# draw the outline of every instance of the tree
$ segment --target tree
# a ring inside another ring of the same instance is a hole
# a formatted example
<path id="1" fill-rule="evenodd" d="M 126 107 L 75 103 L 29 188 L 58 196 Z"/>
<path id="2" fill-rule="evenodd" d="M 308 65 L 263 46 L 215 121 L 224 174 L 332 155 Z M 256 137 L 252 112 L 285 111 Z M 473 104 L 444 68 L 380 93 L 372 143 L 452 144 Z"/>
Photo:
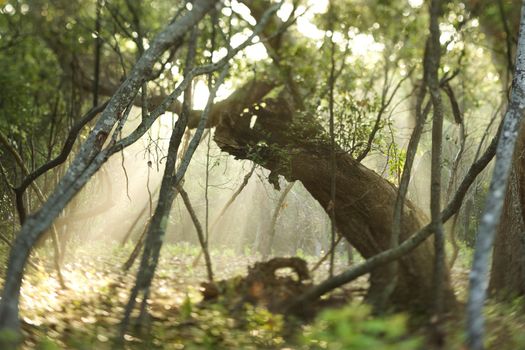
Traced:
<path id="1" fill-rule="evenodd" d="M 223 112 L 220 123 L 216 127 L 215 140 L 222 149 L 238 158 L 252 160 L 275 173 L 285 176 L 288 181 L 300 181 L 327 211 L 330 200 L 330 190 L 329 141 L 312 115 L 297 115 L 290 104 L 291 96 L 281 96 L 277 99 L 264 100 L 263 107 L 259 104 L 252 106 L 247 114 L 258 116 L 254 129 L 250 128 L 250 119 L 235 113 L 245 108 L 230 108 L 230 113 Z M 366 258 L 371 257 L 388 248 L 392 222 L 394 203 L 396 199 L 396 187 L 346 154 L 339 151 L 337 155 L 337 174 L 339 210 L 335 213 L 337 225 L 344 237 Z M 432 275 L 432 262 L 427 258 L 433 254 L 430 242 L 425 243 L 413 253 L 401 260 L 400 272 L 398 285 L 393 295 L 393 303 L 403 308 L 412 307 L 425 309 L 432 300 L 432 284 L 428 277 Z M 406 201 L 402 225 L 402 241 L 421 228 L 427 219 L 424 214 L 409 201 Z M 449 285 L 445 283 L 446 298 L 450 303 L 453 299 Z M 381 271 L 375 271 L 378 281 L 382 282 Z M 376 288 L 382 288 L 384 284 L 378 283 Z M 420 286 L 416 289 L 409 287 L 415 284 Z"/>
<path id="2" fill-rule="evenodd" d="M 126 80 L 112 98 L 88 138 L 84 143 L 68 171 L 57 186 L 53 194 L 37 213 L 27 219 L 16 239 L 10 254 L 7 273 L 2 295 L 2 301 L 0 305 L 0 327 L 17 330 L 19 326 L 18 313 L 18 301 L 24 268 L 31 249 L 38 239 L 65 206 L 92 175 L 96 172 L 111 153 L 125 146 L 119 143 L 115 149 L 117 132 L 110 139 L 110 147 L 103 149 L 104 144 L 114 125 L 118 123 L 121 127 L 129 112 L 129 107 L 146 77 L 151 70 L 154 63 L 164 51 L 205 15 L 214 4 L 210 1 L 196 1 L 192 11 L 188 11 L 183 17 L 169 25 L 158 35 L 149 48 L 139 60 Z"/>
<path id="3" fill-rule="evenodd" d="M 520 28 L 516 59 L 516 64 L 509 106 L 505 116 L 497 151 L 495 168 L 492 177 L 485 209 L 480 223 L 472 269 L 470 275 L 469 298 L 467 308 L 467 320 L 468 342 L 472 350 L 480 350 L 484 348 L 483 342 L 484 320 L 482 311 L 484 302 L 486 296 L 488 268 L 495 232 L 500 220 L 501 213 L 503 209 L 505 191 L 507 187 L 513 158 L 514 151 L 523 114 L 525 110 L 525 2 L 523 2 L 520 23 Z"/>
<path id="4" fill-rule="evenodd" d="M 523 259 L 525 251 L 525 230 L 524 217 L 525 199 L 522 194 L 525 188 L 523 162 L 523 154 L 525 150 L 525 130 L 522 126 L 518 134 L 507 187 L 503 209 L 495 240 L 489 288 L 491 292 L 502 297 L 510 298 L 521 295 L 525 295 L 525 260 Z M 512 11 L 502 1 L 498 1 L 499 24 L 497 33 L 491 36 L 495 42 L 497 36 L 504 39 L 495 44 L 501 47 L 501 51 L 505 56 L 499 58 L 497 63 L 501 70 L 501 75 L 503 79 L 504 88 L 508 89 L 510 83 L 512 70 L 516 63 L 514 54 L 517 46 L 516 33 L 519 23 L 518 11 Z M 513 1 L 511 5 L 519 6 L 519 1 Z"/>
<path id="5" fill-rule="evenodd" d="M 440 149 L 441 121 L 446 120 L 439 91 L 457 75 L 441 73 L 439 61 L 426 69 L 432 73 L 421 81 L 413 77 L 421 73 L 422 44 L 427 35 L 411 35 L 426 18 L 407 4 L 395 4 L 377 0 L 366 4 L 352 1 L 332 2 L 341 18 L 332 29 L 321 15 L 318 19 L 320 29 L 331 29 L 331 69 L 326 69 L 327 47 L 318 48 L 292 29 L 300 11 L 299 2 L 294 2 L 288 19 L 277 16 L 264 17 L 272 1 L 243 1 L 258 25 L 226 23 L 233 17 L 224 16 L 221 24 L 212 30 L 230 28 L 240 32 L 251 29 L 253 34 L 239 47 L 231 48 L 227 33 L 220 33 L 218 42 L 226 52 L 226 57 L 202 66 L 198 63 L 215 57 L 215 53 L 204 50 L 209 23 L 201 20 L 216 3 L 212 1 L 197 0 L 188 11 L 182 1 L 180 13 L 149 42 L 149 48 L 143 47 L 149 35 L 148 18 L 154 11 L 145 9 L 143 15 L 133 6 L 109 4 L 95 13 L 104 43 L 102 47 L 98 36 L 95 45 L 106 54 L 96 56 L 108 64 L 93 63 L 91 52 L 70 50 L 65 39 L 48 29 L 68 25 L 60 18 L 47 27 L 39 15 L 46 5 L 40 2 L 31 8 L 34 22 L 42 25 L 42 40 L 59 59 L 57 63 L 78 91 L 96 96 L 113 96 L 64 176 L 42 208 L 27 219 L 14 244 L 0 308 L 0 327 L 17 328 L 18 295 L 24 266 L 31 248 L 66 205 L 110 156 L 136 141 L 162 113 L 170 109 L 181 117 L 172 138 L 169 162 L 155 215 L 148 230 L 141 267 L 128 309 L 128 317 L 140 292 L 147 299 L 164 235 L 165 222 L 182 175 L 175 173 L 176 152 L 186 125 L 202 134 L 204 128 L 215 128 L 214 139 L 222 150 L 238 158 L 251 160 L 270 170 L 269 181 L 277 187 L 279 174 L 291 182 L 299 180 L 325 210 L 333 213 L 338 231 L 366 258 L 376 261 L 360 271 L 371 272 L 370 296 L 380 293 L 389 282 L 391 270 L 383 265 L 399 258 L 398 279 L 389 306 L 402 310 L 427 311 L 433 303 L 435 288 L 432 281 L 434 249 L 432 239 L 425 240 L 461 204 L 462 196 L 454 197 L 453 208 L 440 214 L 439 198 L 441 189 L 434 190 L 431 228 L 422 209 L 402 196 L 394 184 L 361 163 L 368 154 L 388 149 L 386 165 L 398 173 L 406 159 L 395 143 L 385 141 L 394 108 L 389 102 L 417 97 L 417 128 L 424 129 L 422 114 L 428 114 L 432 103 L 436 122 L 434 144 Z M 236 73 L 230 77 L 237 88 L 229 97 L 208 107 L 206 112 L 188 109 L 176 100 L 196 76 L 215 72 L 228 64 L 234 64 Z M 359 27 L 369 30 L 386 45 L 382 70 L 376 69 L 366 77 L 359 76 L 364 64 L 360 61 L 349 67 L 345 51 L 335 45 L 337 33 L 350 43 L 351 20 L 355 14 L 364 15 Z M 205 33 L 198 41 L 192 69 L 175 84 L 176 78 L 158 79 L 161 74 L 170 75 L 180 64 L 179 50 L 190 50 L 190 41 L 184 35 L 198 24 Z M 322 111 L 326 102 L 325 90 L 331 92 L 333 122 L 339 122 L 353 140 L 334 144 L 327 133 Z M 258 35 L 270 59 L 259 65 L 252 65 L 246 60 L 232 60 L 236 55 Z M 142 107 L 142 123 L 132 134 L 121 139 L 119 133 L 133 104 Z M 437 15 L 432 20 L 432 54 L 437 58 L 443 49 L 440 45 Z M 454 305 L 454 296 L 445 268 L 442 288 L 445 306 Z M 424 94 L 413 95 L 419 84 L 431 87 L 431 104 Z M 136 46 L 136 50 L 122 51 L 117 34 Z M 393 256 L 390 252 L 393 226 L 397 226 L 399 237 Z M 440 158 L 434 158 L 434 181 L 440 181 Z M 411 74 L 400 74 L 399 84 L 392 84 L 394 72 L 406 68 Z M 443 62 L 461 70 L 463 66 L 444 54 Z M 356 97 L 356 81 L 365 82 L 359 89 L 367 91 L 361 99 Z M 478 175 L 490 158 L 485 156 L 472 173 Z M 103 26 L 110 16 L 118 30 Z M 327 90 L 323 75 L 330 75 L 332 87 Z M 73 1 L 70 5 L 75 11 L 83 6 Z M 394 217 L 396 201 L 402 215 Z M 372 92 L 381 83 L 379 97 Z M 345 123 L 357 126 L 350 131 L 345 128 Z M 379 79 L 375 71 L 384 72 L 384 79 Z M 437 243 L 442 252 L 443 242 L 441 238 Z M 396 86 L 389 98 L 389 86 Z M 333 199 L 335 182 L 338 190 Z M 334 157 L 338 168 L 333 170 Z M 139 59 L 130 69 L 138 54 Z"/>
<path id="6" fill-rule="evenodd" d="M 494 249 L 489 288 L 491 292 L 502 297 L 511 297 L 525 294 L 525 260 L 523 259 L 525 250 L 525 220 L 525 198 L 523 194 L 525 183 L 522 157 L 525 150 L 525 130 L 521 127 L 517 139 L 503 208 L 494 243 Z M 512 11 L 522 4 L 517 0 L 506 2 L 499 0 L 492 2 L 469 2 L 472 12 L 480 19 L 480 23 L 490 45 L 495 48 L 493 56 L 493 61 L 499 72 L 502 89 L 506 91 L 509 89 L 515 64 L 515 56 L 517 45 L 517 34 L 520 20 L 519 11 Z"/>
<path id="7" fill-rule="evenodd" d="M 517 296 L 525 295 L 525 224 L 524 220 L 525 216 L 525 199 L 522 192 L 525 188 L 525 170 L 523 166 L 524 162 L 523 156 L 525 148 L 525 131 L 523 127 L 519 131 L 518 139 L 517 139 L 508 182 L 503 209 L 495 240 L 489 289 L 492 293 L 502 297 L 510 299 Z"/>

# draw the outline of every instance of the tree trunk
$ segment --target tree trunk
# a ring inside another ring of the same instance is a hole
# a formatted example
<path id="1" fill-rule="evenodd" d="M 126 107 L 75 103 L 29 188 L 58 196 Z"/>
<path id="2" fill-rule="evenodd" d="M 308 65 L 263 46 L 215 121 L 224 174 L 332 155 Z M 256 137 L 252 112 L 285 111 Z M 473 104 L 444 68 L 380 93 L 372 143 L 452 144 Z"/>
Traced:
<path id="1" fill-rule="evenodd" d="M 487 279 L 489 264 L 494 242 L 495 234 L 499 225 L 505 202 L 505 191 L 508 187 L 514 158 L 514 153 L 519 139 L 520 124 L 525 110 L 525 0 L 522 4 L 519 35 L 515 67 L 511 95 L 499 137 L 496 160 L 486 201 L 485 208 L 481 217 L 477 235 L 472 267 L 470 274 L 469 295 L 467 306 L 467 342 L 470 349 L 475 350 L 484 350 L 483 338 L 484 334 L 484 319 L 483 308 L 486 296 L 488 280 Z"/>
<path id="2" fill-rule="evenodd" d="M 492 293 L 505 297 L 512 297 L 525 295 L 525 175 L 525 127 L 522 126 L 516 146 L 516 150 L 513 157 L 512 167 L 500 224 L 497 233 L 494 248 L 490 283 L 489 288 Z"/>
<path id="3" fill-rule="evenodd" d="M 288 181 L 299 180 L 328 213 L 330 200 L 330 140 L 320 124 L 311 116 L 294 113 L 293 99 L 284 93 L 278 99 L 267 99 L 262 103 L 256 104 L 241 114 L 223 114 L 215 134 L 215 140 L 221 149 L 241 159 L 250 159 L 267 168 L 272 172 L 269 181 L 275 181 L 277 174 L 285 176 Z M 359 252 L 363 257 L 368 258 L 389 248 L 394 205 L 397 193 L 395 186 L 371 170 L 367 168 L 336 147 L 337 163 L 336 181 L 338 190 L 336 196 L 337 206 L 335 212 L 336 224 L 341 233 Z M 431 241 L 428 241 L 401 260 L 399 282 L 392 296 L 392 302 L 398 309 L 425 310 L 431 305 L 432 293 L 433 250 Z M 424 214 L 409 201 L 405 201 L 401 240 L 404 240 L 423 226 L 428 220 Z M 372 291 L 384 288 L 386 268 L 375 270 L 372 277 Z M 446 303 L 450 305 L 454 299 L 447 276 L 444 286 Z M 250 129 L 251 116 L 257 116 L 255 125 Z"/>
<path id="4" fill-rule="evenodd" d="M 497 294 L 501 297 L 513 297 L 525 294 L 525 167 L 524 163 L 525 147 L 525 128 L 521 127 L 512 161 L 512 166 L 507 189 L 500 223 L 497 230 L 494 247 L 489 289 L 492 294 Z M 493 1 L 485 0 L 478 2 L 472 1 L 466 3 L 474 15 L 479 17 L 481 27 L 486 35 L 488 43 L 493 47 L 493 58 L 494 64 L 499 73 L 503 90 L 508 92 L 512 70 L 515 64 L 516 41 L 520 20 L 520 12 L 509 10 L 519 8 L 521 4 L 520 0 L 502 1 Z M 489 13 L 498 15 L 488 16 Z"/>

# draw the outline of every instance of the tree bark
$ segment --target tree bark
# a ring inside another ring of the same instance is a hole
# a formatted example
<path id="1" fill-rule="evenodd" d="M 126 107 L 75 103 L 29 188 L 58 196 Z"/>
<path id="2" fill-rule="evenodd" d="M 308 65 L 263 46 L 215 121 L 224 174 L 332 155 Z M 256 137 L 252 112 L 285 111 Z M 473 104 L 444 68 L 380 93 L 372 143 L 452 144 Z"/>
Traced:
<path id="1" fill-rule="evenodd" d="M 440 91 L 439 76 L 438 72 L 441 60 L 441 53 L 439 19 L 442 14 L 443 4 L 442 0 L 432 0 L 430 6 L 430 35 L 427 42 L 427 47 L 428 53 L 425 57 L 424 65 L 425 69 L 426 80 L 429 90 L 433 107 L 432 138 L 431 184 L 430 189 L 431 196 L 430 201 L 430 208 L 435 240 L 435 258 L 433 282 L 434 284 L 434 311 L 439 319 L 443 310 L 443 300 L 442 285 L 444 278 L 446 265 L 445 260 L 445 243 L 443 226 L 440 219 L 441 205 L 441 180 L 443 129 L 443 119 L 444 115 L 443 104 Z"/>
<path id="2" fill-rule="evenodd" d="M 430 223 L 412 235 L 397 247 L 382 252 L 366 260 L 331 278 L 329 278 L 319 284 L 310 288 L 288 305 L 287 312 L 296 312 L 306 303 L 313 302 L 321 296 L 374 270 L 388 263 L 394 262 L 401 258 L 421 245 L 426 239 L 432 235 L 432 223 Z M 441 214 L 441 220 L 445 222 L 458 212 L 467 192 L 477 177 L 486 167 L 495 155 L 498 138 L 495 137 L 482 156 L 471 166 L 458 188 L 453 198 L 448 204 Z"/>
<path id="3" fill-rule="evenodd" d="M 522 126 L 519 134 L 512 162 L 511 171 L 500 222 L 495 238 L 489 290 L 493 294 L 505 298 L 511 298 L 525 294 L 525 169 L 524 165 L 525 143 L 525 131 Z M 488 44 L 493 48 L 493 62 L 499 74 L 503 90 L 507 92 L 510 81 L 512 70 L 515 64 L 514 57 L 516 50 L 516 40 L 520 19 L 520 11 L 512 11 L 508 9 L 517 9 L 521 4 L 520 0 L 503 1 L 499 0 L 495 1 L 487 0 L 478 1 L 470 0 L 465 3 L 474 16 L 478 16 L 482 30 L 486 35 Z M 464 225 L 468 233 L 468 215 Z M 489 15 L 498 12 L 499 16 Z"/>

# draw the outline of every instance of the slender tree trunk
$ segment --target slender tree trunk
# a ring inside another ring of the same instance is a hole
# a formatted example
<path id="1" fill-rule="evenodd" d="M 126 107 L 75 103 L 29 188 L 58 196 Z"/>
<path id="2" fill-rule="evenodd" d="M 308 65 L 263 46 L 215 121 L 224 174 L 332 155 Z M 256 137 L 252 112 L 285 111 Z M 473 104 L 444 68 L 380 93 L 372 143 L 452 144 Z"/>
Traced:
<path id="1" fill-rule="evenodd" d="M 180 184 L 177 188 L 190 215 L 196 229 L 200 245 L 205 258 L 206 268 L 209 282 L 213 281 L 213 274 L 212 263 L 209 251 L 207 238 L 200 222 L 190 201 L 188 193 L 184 189 Z"/>
<path id="2" fill-rule="evenodd" d="M 435 254 L 433 283 L 434 285 L 434 311 L 439 318 L 443 310 L 443 290 L 442 286 L 444 282 L 446 265 L 445 256 L 445 245 L 444 232 L 441 217 L 441 179 L 443 124 L 444 113 L 438 74 L 441 58 L 441 53 L 439 19 L 442 14 L 443 6 L 443 0 L 432 0 L 430 6 L 430 34 L 427 44 L 428 55 L 426 55 L 424 65 L 425 73 L 433 108 L 432 139 L 432 147 L 430 205 L 431 219 L 434 231 Z"/>
<path id="3" fill-rule="evenodd" d="M 233 194 L 223 207 L 210 226 L 209 231 L 209 235 L 215 232 L 217 225 L 220 221 L 230 206 L 234 203 L 235 199 L 239 196 L 248 183 L 249 180 L 253 174 L 256 166 L 255 162 L 253 165 L 249 173 L 246 174 L 242 182 L 238 188 Z M 202 256 L 203 252 L 201 251 L 194 260 L 192 264 L 195 267 L 199 262 Z"/>
<path id="4" fill-rule="evenodd" d="M 210 92 L 209 98 L 196 131 L 190 143 L 187 151 L 177 171 L 175 172 L 176 160 L 179 147 L 181 143 L 184 132 L 188 123 L 189 106 L 184 106 L 171 137 L 166 164 L 157 206 L 147 233 L 145 245 L 140 267 L 137 276 L 135 285 L 132 289 L 128 303 L 125 309 L 123 320 L 121 326 L 120 336 L 123 337 L 130 321 L 131 313 L 134 308 L 137 296 L 142 293 L 142 310 L 145 310 L 145 306 L 149 295 L 152 281 L 158 262 L 166 228 L 167 222 L 167 218 L 173 202 L 177 193 L 176 188 L 184 177 L 186 171 L 196 149 L 200 142 L 204 129 L 207 124 L 209 113 L 218 88 L 224 80 L 226 76 L 228 65 L 223 70 L 214 87 Z M 192 64 L 193 54 L 190 49 L 189 60 Z M 145 315 L 141 312 L 141 318 Z"/>
<path id="5" fill-rule="evenodd" d="M 328 215 L 329 214 L 331 223 L 330 230 L 330 239 L 331 249 L 329 271 L 330 278 L 334 275 L 335 252 L 336 230 L 335 210 L 336 204 L 336 192 L 337 188 L 336 179 L 337 164 L 335 152 L 336 152 L 334 117 L 334 92 L 336 76 L 335 75 L 335 53 L 336 45 L 333 39 L 333 25 L 335 21 L 332 2 L 330 1 L 329 5 L 330 27 L 332 34 L 330 37 L 330 72 L 328 81 L 329 99 L 329 122 L 330 144 L 330 166 L 331 170 L 330 183 L 330 193 L 331 201 Z"/>
<path id="6" fill-rule="evenodd" d="M 168 216 L 177 192 L 175 188 L 175 167 L 178 148 L 187 123 L 187 114 L 183 111 L 178 119 L 170 139 L 165 168 L 157 204 L 146 233 L 145 244 L 140 266 L 137 275 L 136 280 L 126 307 L 121 327 L 121 336 L 123 337 L 127 329 L 133 309 L 134 309 L 137 297 L 142 293 L 143 303 L 149 294 L 149 290 L 159 258 L 160 251 L 168 221 Z"/>
<path id="7" fill-rule="evenodd" d="M 513 298 L 520 295 L 525 295 L 525 198 L 525 179 L 523 166 L 525 149 L 525 130 L 521 127 L 514 154 L 500 223 L 495 238 L 489 289 L 495 295 L 506 298 Z M 489 0 L 477 1 L 471 0 L 465 3 L 479 19 L 480 25 L 487 38 L 488 44 L 492 47 L 494 65 L 499 74 L 503 91 L 508 91 L 510 80 L 515 64 L 516 40 L 520 19 L 520 12 L 508 9 L 517 9 L 521 2 L 520 0 L 504 1 L 500 0 L 494 1 Z M 499 12 L 495 15 L 486 11 L 487 5 L 492 6 Z M 469 214 L 465 219 L 463 232 L 468 232 L 470 223 L 468 219 Z M 468 205 L 466 212 L 470 211 L 472 205 Z"/>
<path id="8" fill-rule="evenodd" d="M 125 272 L 129 270 L 135 261 L 139 254 L 144 244 L 146 234 L 148 231 L 149 226 L 151 221 L 151 216 L 146 222 L 144 225 L 143 229 L 137 241 L 133 250 L 128 258 L 124 264 L 123 263 L 122 270 L 125 271 Z"/>
<path id="9" fill-rule="evenodd" d="M 163 177 L 161 183 L 158 201 L 153 215 L 147 229 L 145 237 L 143 253 L 136 279 L 135 284 L 131 290 L 129 299 L 124 311 L 123 319 L 121 325 L 121 330 L 120 337 L 122 340 L 129 324 L 132 312 L 135 306 L 137 297 L 142 293 L 142 304 L 140 317 L 141 319 L 145 316 L 144 312 L 151 285 L 158 262 L 170 211 L 174 200 L 178 193 L 177 189 L 178 183 L 182 177 L 177 181 L 176 167 L 178 154 L 182 139 L 188 123 L 189 115 L 189 111 L 191 107 L 191 80 L 184 92 L 184 99 L 181 112 L 174 127 L 170 138 Z M 185 78 L 188 78 L 194 63 L 196 52 L 196 44 L 198 36 L 198 28 L 196 25 L 192 30 L 186 59 L 186 63 L 184 71 Z"/>
<path id="10" fill-rule="evenodd" d="M 102 0 L 97 0 L 96 5 L 95 33 L 96 36 L 95 41 L 94 60 L 95 58 L 94 72 L 93 95 L 93 107 L 96 107 L 98 105 L 99 93 L 99 86 L 101 55 L 102 42 L 101 35 L 101 20 Z"/>
<path id="11" fill-rule="evenodd" d="M 427 116 L 430 110 L 430 106 L 429 102 L 422 111 L 422 106 L 426 91 L 426 87 L 423 85 L 417 95 L 415 112 L 416 116 L 416 123 L 412 132 L 406 151 L 405 162 L 399 183 L 399 187 L 393 209 L 393 221 L 390 242 L 390 247 L 395 248 L 399 245 L 402 229 L 402 225 L 401 221 L 402 217 L 409 185 L 411 177 L 411 173 Z M 376 294 L 369 293 L 367 298 L 375 307 L 377 311 L 382 311 L 385 307 L 389 299 L 397 284 L 399 271 L 398 262 L 394 262 L 387 267 L 388 271 L 385 275 L 378 275 L 378 278 L 370 281 L 372 283 L 385 286 L 383 288 L 379 287 L 375 289 L 378 293 Z"/>
<path id="12" fill-rule="evenodd" d="M 274 240 L 276 231 L 276 226 L 278 218 L 283 208 L 284 203 L 286 198 L 288 194 L 291 190 L 295 182 L 290 182 L 285 188 L 282 193 L 281 193 L 273 213 L 270 225 L 270 230 L 268 233 L 267 238 L 266 236 L 267 241 L 262 252 L 263 260 L 266 260 L 270 256 L 273 245 Z"/>

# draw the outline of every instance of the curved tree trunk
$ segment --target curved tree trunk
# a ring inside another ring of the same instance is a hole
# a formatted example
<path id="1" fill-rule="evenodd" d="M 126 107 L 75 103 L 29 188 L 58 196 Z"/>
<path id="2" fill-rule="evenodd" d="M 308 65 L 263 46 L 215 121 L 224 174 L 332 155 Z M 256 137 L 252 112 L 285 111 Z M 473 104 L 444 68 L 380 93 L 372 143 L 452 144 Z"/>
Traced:
<path id="1" fill-rule="evenodd" d="M 525 127 L 521 127 L 520 134 L 516 146 L 512 167 L 506 194 L 506 198 L 500 223 L 495 240 L 491 275 L 489 288 L 492 293 L 507 297 L 513 297 L 525 294 L 525 173 Z"/>
<path id="2" fill-rule="evenodd" d="M 315 118 L 294 112 L 293 99 L 289 96 L 281 96 L 277 99 L 266 99 L 264 103 L 256 104 L 241 114 L 223 114 L 215 134 L 215 140 L 221 149 L 241 159 L 249 159 L 269 169 L 271 173 L 269 180 L 274 182 L 278 174 L 286 177 L 288 181 L 299 180 L 317 201 L 328 211 L 330 200 L 330 145 L 329 138 Z M 337 226 L 341 233 L 359 252 L 363 257 L 367 258 L 389 248 L 394 205 L 398 189 L 392 184 L 361 164 L 345 153 L 336 149 L 338 168 L 336 174 L 337 187 L 335 217 Z M 427 309 L 431 304 L 432 294 L 433 248 L 429 241 L 401 260 L 399 282 L 392 296 L 393 305 L 400 309 Z M 424 225 L 428 220 L 421 210 L 415 207 L 410 201 L 406 201 L 402 221 L 401 240 L 404 240 Z M 384 278 L 388 271 L 384 268 L 373 273 L 371 291 L 373 293 L 383 288 L 388 279 Z M 447 306 L 451 305 L 454 300 L 447 275 L 444 285 Z M 250 129 L 250 121 L 256 116 L 255 125 Z"/>

